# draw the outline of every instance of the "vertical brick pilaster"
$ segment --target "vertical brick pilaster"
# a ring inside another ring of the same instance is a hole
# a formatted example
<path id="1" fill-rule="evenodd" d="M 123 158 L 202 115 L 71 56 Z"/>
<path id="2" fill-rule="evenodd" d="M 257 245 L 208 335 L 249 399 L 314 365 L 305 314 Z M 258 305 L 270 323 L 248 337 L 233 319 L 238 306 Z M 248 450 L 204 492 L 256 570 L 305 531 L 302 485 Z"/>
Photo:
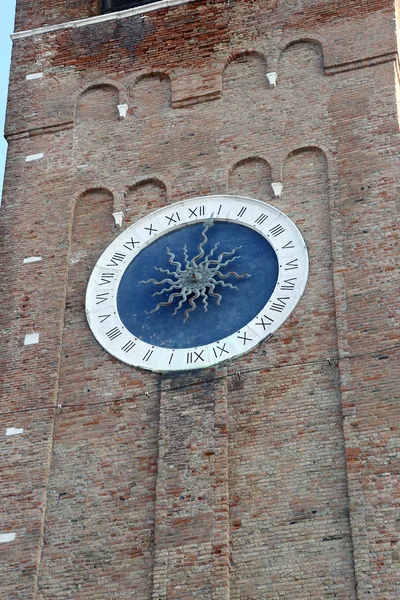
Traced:
<path id="1" fill-rule="evenodd" d="M 187 600 L 202 599 L 229 600 L 229 546 L 227 396 L 225 377 L 197 384 L 195 378 L 190 385 L 179 389 L 181 376 L 163 379 L 160 413 L 158 473 L 157 484 L 155 541 L 156 545 L 153 578 L 153 600 L 163 600 L 169 598 Z"/>

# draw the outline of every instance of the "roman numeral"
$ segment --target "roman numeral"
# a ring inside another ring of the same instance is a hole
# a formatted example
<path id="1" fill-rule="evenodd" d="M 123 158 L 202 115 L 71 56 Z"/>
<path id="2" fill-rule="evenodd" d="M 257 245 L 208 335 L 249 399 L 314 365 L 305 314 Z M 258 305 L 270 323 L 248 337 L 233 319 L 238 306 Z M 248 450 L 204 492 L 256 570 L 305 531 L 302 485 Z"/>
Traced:
<path id="1" fill-rule="evenodd" d="M 126 242 L 123 246 L 124 247 L 129 250 L 132 251 L 135 249 L 135 245 L 138 244 L 140 244 L 140 241 L 134 241 L 134 240 L 131 236 L 131 240 Z"/>
<path id="2" fill-rule="evenodd" d="M 247 209 L 247 207 L 242 207 L 237 215 L 237 217 L 242 217 L 246 211 Z"/>
<path id="3" fill-rule="evenodd" d="M 284 227 L 282 225 L 278 224 L 269 230 L 270 233 L 275 237 L 279 236 L 279 235 L 285 231 Z"/>
<path id="4" fill-rule="evenodd" d="M 243 345 L 246 345 L 247 342 L 251 342 L 252 340 L 251 338 L 247 337 L 247 333 L 245 332 L 244 331 L 243 336 L 239 335 L 237 336 L 238 338 L 243 340 Z"/>
<path id="5" fill-rule="evenodd" d="M 199 360 L 203 362 L 204 362 L 204 358 L 202 358 L 202 353 L 203 355 L 204 350 L 199 351 L 201 352 L 197 352 L 195 351 L 187 353 L 187 364 L 190 364 L 195 363 Z"/>
<path id="6" fill-rule="evenodd" d="M 172 361 L 174 356 L 174 352 L 172 352 L 170 357 L 168 365 L 169 363 L 170 365 Z"/>
<path id="7" fill-rule="evenodd" d="M 98 315 L 99 320 L 100 318 L 100 323 L 102 323 L 106 321 L 111 315 L 109 314 L 107 315 Z"/>
<path id="8" fill-rule="evenodd" d="M 287 262 L 284 270 L 293 270 L 298 269 L 298 259 L 296 258 L 291 261 Z"/>
<path id="9" fill-rule="evenodd" d="M 266 315 L 262 315 L 264 316 L 260 317 L 260 322 L 256 322 L 255 324 L 263 327 L 263 330 L 266 330 L 268 326 L 271 326 L 274 321 L 273 319 Z"/>
<path id="10" fill-rule="evenodd" d="M 168 225 L 170 225 L 172 223 L 176 223 L 181 221 L 180 217 L 177 211 L 170 216 L 165 215 L 167 216 L 164 217 L 168 220 Z"/>
<path id="11" fill-rule="evenodd" d="M 147 362 L 149 360 L 153 353 L 153 350 L 148 350 L 142 360 L 143 360 Z"/>
<path id="12" fill-rule="evenodd" d="M 118 327 L 115 327 L 107 332 L 106 333 L 107 337 L 111 340 L 113 340 L 121 335 L 122 335 L 122 333 L 119 329 Z"/>
<path id="13" fill-rule="evenodd" d="M 204 216 L 205 214 L 205 209 L 204 205 L 200 205 L 202 206 L 198 206 L 193 209 L 189 208 L 189 213 L 190 211 L 189 218 L 193 217 L 191 216 L 197 217 Z"/>
<path id="14" fill-rule="evenodd" d="M 121 349 L 125 352 L 127 353 L 131 351 L 136 344 L 136 343 L 132 341 L 128 341 Z"/>
<path id="15" fill-rule="evenodd" d="M 96 297 L 96 305 L 100 304 L 107 301 L 108 300 L 109 292 L 104 292 L 106 293 L 97 294 Z"/>
<path id="16" fill-rule="evenodd" d="M 149 235 L 152 235 L 153 231 L 155 234 L 157 231 L 152 225 L 151 223 L 149 227 L 145 227 L 143 228 L 149 232 Z"/>
<path id="17" fill-rule="evenodd" d="M 255 224 L 256 224 L 260 225 L 264 223 L 268 217 L 268 215 L 266 215 L 263 213 L 255 220 Z"/>
<path id="18" fill-rule="evenodd" d="M 286 280 L 284 280 L 284 284 L 286 285 L 281 285 L 280 289 L 282 290 L 289 291 L 293 290 L 295 286 L 295 284 L 294 282 L 298 279 L 296 278 L 297 277 Z"/>
<path id="19" fill-rule="evenodd" d="M 126 256 L 127 255 L 117 252 L 113 255 L 113 256 L 110 261 L 111 264 L 106 265 L 109 266 L 118 266 L 118 263 L 122 261 L 123 261 Z"/>
<path id="20" fill-rule="evenodd" d="M 102 273 L 101 276 L 101 283 L 98 284 L 100 285 L 106 285 L 111 283 L 114 277 L 114 273 Z"/>
<path id="21" fill-rule="evenodd" d="M 222 205 L 220 205 L 218 211 L 217 215 L 219 215 L 221 211 L 222 207 Z"/>
<path id="22" fill-rule="evenodd" d="M 282 312 L 286 305 L 286 304 L 285 300 L 289 300 L 289 297 L 284 297 L 282 298 L 278 298 L 276 302 L 272 303 L 270 310 L 272 310 L 278 312 Z"/>
<path id="23" fill-rule="evenodd" d="M 220 357 L 221 356 L 225 353 L 229 354 L 229 351 L 224 347 L 226 347 L 226 343 L 224 343 L 223 346 L 217 346 L 213 348 L 213 351 L 216 358 Z M 217 350 L 219 351 L 219 355 L 218 356 Z"/>
<path id="24" fill-rule="evenodd" d="M 282 247 L 282 249 L 290 249 L 295 247 L 292 240 L 289 241 L 289 242 Z"/>

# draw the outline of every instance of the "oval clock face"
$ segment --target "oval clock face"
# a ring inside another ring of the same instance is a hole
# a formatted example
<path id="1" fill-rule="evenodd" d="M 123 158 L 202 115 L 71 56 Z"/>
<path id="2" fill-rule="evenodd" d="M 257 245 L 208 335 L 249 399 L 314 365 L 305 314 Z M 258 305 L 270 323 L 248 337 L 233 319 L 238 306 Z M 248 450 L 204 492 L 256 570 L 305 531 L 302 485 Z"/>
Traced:
<path id="1" fill-rule="evenodd" d="M 207 196 L 188 200 L 157 210 L 131 226 L 116 238 L 100 257 L 90 277 L 86 297 L 86 313 L 89 325 L 98 342 L 112 355 L 127 364 L 159 372 L 178 371 L 208 367 L 247 352 L 271 335 L 290 315 L 303 293 L 308 273 L 308 256 L 302 236 L 292 221 L 277 209 L 258 200 L 234 196 Z"/>

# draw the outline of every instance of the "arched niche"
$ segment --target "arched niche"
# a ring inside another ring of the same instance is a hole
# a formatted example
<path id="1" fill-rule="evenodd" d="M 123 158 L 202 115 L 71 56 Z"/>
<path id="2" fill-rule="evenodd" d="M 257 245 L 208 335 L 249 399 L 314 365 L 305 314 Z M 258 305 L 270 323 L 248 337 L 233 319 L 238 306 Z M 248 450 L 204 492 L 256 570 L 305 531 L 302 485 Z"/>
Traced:
<path id="1" fill-rule="evenodd" d="M 324 76 L 324 66 L 322 46 L 319 41 L 313 40 L 299 40 L 292 42 L 285 47 L 280 57 L 278 69 L 278 84 L 281 89 L 283 86 L 290 87 L 307 87 L 311 85 L 311 91 L 314 89 L 315 94 L 315 79 Z"/>
<path id="2" fill-rule="evenodd" d="M 133 89 L 133 95 L 135 108 L 138 115 L 145 119 L 148 114 L 151 117 L 171 107 L 171 84 L 169 76 L 162 72 L 154 72 L 142 74 L 136 79 Z"/>
<path id="3" fill-rule="evenodd" d="M 229 194 L 247 196 L 262 200 L 268 200 L 271 195 L 271 168 L 269 163 L 264 159 L 257 157 L 250 157 L 241 160 L 234 165 L 230 171 L 228 182 L 228 188 Z"/>
<path id="4" fill-rule="evenodd" d="M 84 301 L 86 285 L 93 267 L 102 252 L 114 237 L 115 233 L 114 221 L 112 216 L 113 210 L 113 196 L 111 192 L 103 188 L 95 188 L 86 191 L 78 197 L 74 209 L 71 233 L 69 262 L 68 285 L 67 312 L 71 312 L 69 322 L 71 322 L 73 313 L 77 311 L 77 319 L 82 320 L 84 313 Z"/>
<path id="5" fill-rule="evenodd" d="M 126 195 L 125 204 L 125 210 L 124 225 L 128 226 L 152 211 L 167 205 L 167 192 L 165 184 L 160 180 L 156 178 L 150 178 L 138 182 L 130 187 Z"/>
<path id="6" fill-rule="evenodd" d="M 95 160 L 99 158 L 104 154 L 109 156 L 110 148 L 110 140 L 117 124 L 119 116 L 118 112 L 119 96 L 119 91 L 116 87 L 109 84 L 100 84 L 91 87 L 83 91 L 79 97 L 77 102 L 75 118 L 75 126 L 78 148 L 85 158 Z"/>
<path id="7" fill-rule="evenodd" d="M 229 61 L 223 72 L 223 82 L 222 86 L 223 92 L 223 98 L 227 101 L 239 101 L 251 97 L 254 92 L 259 89 L 266 90 L 266 64 L 265 59 L 260 53 L 253 51 L 248 51 L 233 56 Z"/>

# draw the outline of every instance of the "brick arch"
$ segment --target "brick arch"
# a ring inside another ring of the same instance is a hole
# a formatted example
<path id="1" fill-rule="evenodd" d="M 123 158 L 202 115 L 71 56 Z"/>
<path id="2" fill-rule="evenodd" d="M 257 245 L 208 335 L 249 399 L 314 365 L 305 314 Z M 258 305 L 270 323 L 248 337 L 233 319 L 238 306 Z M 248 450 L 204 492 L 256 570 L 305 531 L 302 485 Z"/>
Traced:
<path id="1" fill-rule="evenodd" d="M 150 212 L 164 206 L 168 203 L 167 188 L 164 182 L 156 177 L 149 177 L 133 184 L 127 191 L 125 197 L 125 214 L 124 223 L 125 227 L 130 225 Z"/>
<path id="2" fill-rule="evenodd" d="M 272 182 L 271 166 L 269 162 L 263 158 L 258 156 L 250 156 L 242 159 L 235 163 L 229 171 L 228 180 L 228 190 L 230 194 L 234 194 L 251 197 L 262 200 L 268 200 L 271 196 L 271 180 Z"/>
<path id="3" fill-rule="evenodd" d="M 301 38 L 289 41 L 282 49 L 278 61 L 278 75 L 281 85 L 283 79 L 288 78 L 303 80 L 318 73 L 323 74 L 324 66 L 323 48 L 322 44 L 319 40 L 312 38 Z"/>
<path id="4" fill-rule="evenodd" d="M 95 80 L 81 87 L 76 94 L 75 97 L 74 119 L 76 119 L 77 110 L 81 100 L 87 93 L 97 89 L 106 88 L 110 88 L 114 89 L 117 96 L 117 104 L 128 103 L 128 95 L 125 87 L 106 77 L 102 77 Z M 117 110 L 116 106 L 115 108 L 116 112 Z"/>
<path id="5" fill-rule="evenodd" d="M 244 99 L 250 91 L 260 88 L 266 87 L 265 76 L 267 69 L 265 57 L 261 52 L 254 50 L 244 50 L 235 53 L 230 56 L 225 63 L 222 74 L 222 90 L 225 97 L 232 94 L 236 97 L 239 93 Z"/>
<path id="6" fill-rule="evenodd" d="M 171 80 L 169 75 L 167 72 L 156 70 L 158 71 L 145 71 L 140 73 L 136 78 L 134 82 L 132 91 L 134 100 L 137 110 L 146 109 L 159 109 L 165 106 L 171 106 Z M 141 106 L 141 100 L 144 100 L 143 95 L 147 100 Z M 147 96 L 151 97 L 150 103 Z"/>

